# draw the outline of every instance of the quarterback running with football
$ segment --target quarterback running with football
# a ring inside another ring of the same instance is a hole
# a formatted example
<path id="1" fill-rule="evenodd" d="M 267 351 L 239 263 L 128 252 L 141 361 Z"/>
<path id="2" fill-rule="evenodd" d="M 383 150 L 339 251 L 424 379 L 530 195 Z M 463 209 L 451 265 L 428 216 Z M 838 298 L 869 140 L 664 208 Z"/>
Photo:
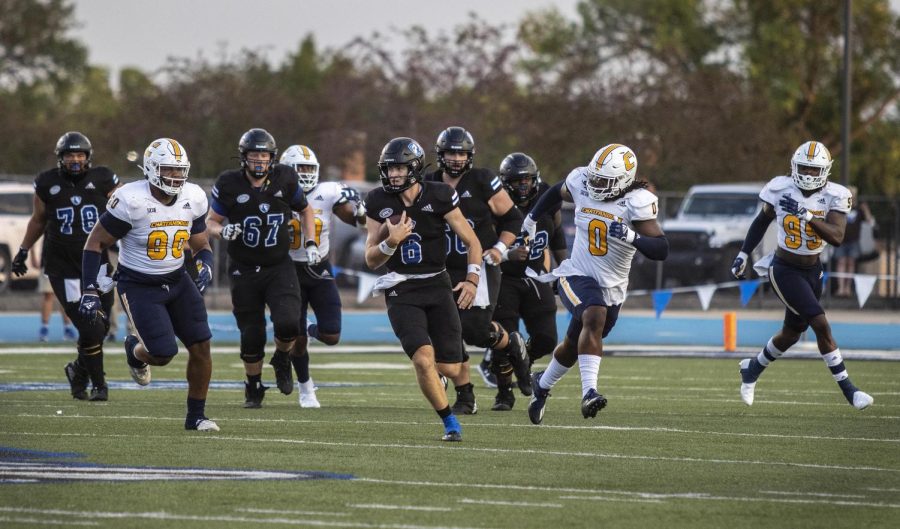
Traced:
<path id="1" fill-rule="evenodd" d="M 208 203 L 205 192 L 195 184 L 187 182 L 190 164 L 186 150 L 177 140 L 160 137 L 145 149 L 142 168 L 146 179 L 126 184 L 114 192 L 103 214 L 89 236 L 83 252 L 83 290 L 79 310 L 83 318 L 96 319 L 101 306 L 97 284 L 102 251 L 120 240 L 120 252 L 116 278 L 121 305 L 132 324 L 135 334 L 127 337 L 125 343 L 126 358 L 133 380 L 140 385 L 148 385 L 151 379 L 150 366 L 167 366 L 178 352 L 176 336 L 188 350 L 187 373 L 188 388 L 187 413 L 184 426 L 186 430 L 219 431 L 217 424 L 205 416 L 205 407 L 212 366 L 210 351 L 211 334 L 202 293 L 212 280 L 213 257 L 207 237 L 206 222 Z M 192 280 L 184 265 L 185 244 L 191 249 L 197 264 L 197 278 Z"/>
<path id="2" fill-rule="evenodd" d="M 757 356 L 740 361 L 741 398 L 748 406 L 753 404 L 757 379 L 770 363 L 778 359 L 797 342 L 804 331 L 811 326 L 816 336 L 819 352 L 846 399 L 854 407 L 861 410 L 871 405 L 874 399 L 851 382 L 844 364 L 841 352 L 833 336 L 824 311 L 819 302 L 823 288 L 823 265 L 818 257 L 828 244 L 840 247 L 844 237 L 848 213 L 851 209 L 852 195 L 846 187 L 827 180 L 833 161 L 827 148 L 819 141 L 807 141 L 796 150 L 791 160 L 791 176 L 776 176 L 767 183 L 759 195 L 763 208 L 750 226 L 742 247 L 732 266 L 732 274 L 740 280 L 745 277 L 749 256 L 762 239 L 770 223 L 775 220 L 779 229 L 776 252 L 757 263 L 754 268 L 767 274 L 774 291 L 786 308 L 782 329 L 770 339 Z"/>
<path id="3" fill-rule="evenodd" d="M 270 361 L 271 365 L 291 363 L 295 369 L 300 389 L 299 404 L 305 408 L 319 408 L 320 404 L 316 396 L 314 383 L 309 372 L 308 338 L 313 338 L 327 345 L 335 345 L 340 341 L 341 325 L 341 302 L 335 281 L 334 272 L 328 258 L 330 243 L 330 234 L 335 217 L 352 226 L 365 226 L 365 208 L 357 191 L 337 182 L 319 182 L 320 165 L 313 150 L 304 145 L 292 145 L 285 150 L 280 159 L 280 163 L 294 168 L 298 175 L 298 183 L 313 211 L 315 227 L 315 239 L 321 260 L 318 264 L 310 264 L 301 227 L 301 216 L 295 212 L 289 222 L 291 229 L 290 255 L 294 263 L 299 283 L 301 296 L 300 333 L 289 356 L 277 350 Z M 290 368 L 279 367 L 276 371 L 277 385 L 283 393 L 290 394 L 293 388 Z M 317 322 L 306 325 L 309 306 L 315 314 Z"/>
<path id="4" fill-rule="evenodd" d="M 632 149 L 620 144 L 610 144 L 598 150 L 588 166 L 573 169 L 564 181 L 553 186 L 540 198 L 523 223 L 522 229 L 531 239 L 535 238 L 538 219 L 565 201 L 574 202 L 576 234 L 571 255 L 549 274 L 541 276 L 542 280 L 557 280 L 560 299 L 572 317 L 564 339 L 556 348 L 547 369 L 532 376 L 533 395 L 528 410 L 530 421 L 535 424 L 541 424 L 550 389 L 578 362 L 582 386 L 581 413 L 585 419 L 594 417 L 607 403 L 607 399 L 596 390 L 602 354 L 602 341 L 613 329 L 625 298 L 632 259 L 637 250 L 651 260 L 664 260 L 668 254 L 668 242 L 657 220 L 658 206 L 657 197 L 647 189 L 647 181 L 636 180 L 637 158 Z"/>

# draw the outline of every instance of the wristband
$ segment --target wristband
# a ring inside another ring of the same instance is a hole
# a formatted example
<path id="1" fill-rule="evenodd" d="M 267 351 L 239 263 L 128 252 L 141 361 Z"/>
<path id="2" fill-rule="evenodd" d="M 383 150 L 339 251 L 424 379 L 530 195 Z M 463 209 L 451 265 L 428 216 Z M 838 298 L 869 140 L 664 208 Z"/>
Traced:
<path id="1" fill-rule="evenodd" d="M 379 250 L 385 255 L 391 256 L 396 252 L 397 247 L 392 247 L 387 243 L 387 239 L 378 244 Z"/>
<path id="2" fill-rule="evenodd" d="M 501 255 L 505 253 L 508 249 L 508 246 L 504 243 L 503 242 L 498 240 L 498 241 L 493 247 L 493 248 L 498 250 L 501 254 Z"/>
<path id="3" fill-rule="evenodd" d="M 305 244 L 304 248 L 308 248 L 311 246 L 317 246 L 316 242 L 313 240 L 307 240 Z"/>
<path id="4" fill-rule="evenodd" d="M 468 282 L 473 285 L 477 288 L 478 287 L 478 283 L 476 283 L 468 279 L 465 279 L 464 282 Z"/>
<path id="5" fill-rule="evenodd" d="M 467 273 L 471 273 L 476 275 L 480 277 L 482 272 L 481 266 L 477 264 L 469 264 L 467 268 Z"/>

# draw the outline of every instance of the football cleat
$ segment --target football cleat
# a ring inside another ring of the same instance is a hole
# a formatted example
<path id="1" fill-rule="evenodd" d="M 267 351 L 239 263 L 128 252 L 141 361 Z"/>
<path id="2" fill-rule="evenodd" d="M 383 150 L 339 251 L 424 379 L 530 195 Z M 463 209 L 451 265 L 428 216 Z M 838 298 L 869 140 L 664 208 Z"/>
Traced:
<path id="1" fill-rule="evenodd" d="M 48 342 L 49 338 L 49 330 L 47 326 L 41 326 L 39 330 L 39 334 L 38 341 L 41 342 Z"/>
<path id="2" fill-rule="evenodd" d="M 87 370 L 82 367 L 74 361 L 68 363 L 64 369 L 65 374 L 68 380 L 73 398 L 80 400 L 88 400 L 87 388 L 89 378 Z"/>
<path id="3" fill-rule="evenodd" d="M 496 395 L 494 404 L 491 409 L 493 411 L 511 411 L 515 402 L 515 396 L 510 386 L 505 388 L 499 388 L 497 395 Z"/>
<path id="4" fill-rule="evenodd" d="M 451 408 L 451 410 L 454 414 L 469 415 L 473 415 L 477 413 L 477 405 L 472 384 L 468 383 L 463 386 L 455 388 L 457 393 L 457 399 Z"/>
<path id="5" fill-rule="evenodd" d="M 509 344 L 506 350 L 516 376 L 518 386 L 523 395 L 527 396 L 531 396 L 533 390 L 531 382 L 530 363 L 524 340 L 519 332 L 514 331 L 509 334 Z"/>
<path id="6" fill-rule="evenodd" d="M 206 418 L 205 415 L 197 418 L 187 417 L 185 423 L 185 430 L 208 431 L 220 431 L 220 429 L 216 423 L 210 419 Z"/>
<path id="7" fill-rule="evenodd" d="M 856 391 L 853 395 L 853 400 L 852 404 L 856 409 L 861 410 L 865 409 L 869 406 L 874 402 L 874 398 L 868 394 L 864 392 L 860 391 Z"/>
<path id="8" fill-rule="evenodd" d="M 743 402 L 748 406 L 753 405 L 755 393 L 756 377 L 753 377 L 749 372 L 749 365 L 752 359 L 742 359 L 739 363 L 742 382 L 740 389 L 740 394 Z"/>
<path id="9" fill-rule="evenodd" d="M 281 393 L 285 395 L 289 395 L 293 392 L 294 386 L 291 361 L 288 352 L 276 351 L 270 360 L 270 364 L 274 369 L 276 381 L 276 385 Z"/>
<path id="10" fill-rule="evenodd" d="M 607 405 L 607 399 L 602 395 L 598 393 L 595 389 L 591 388 L 582 400 L 581 409 L 582 414 L 585 419 L 596 417 L 596 414 Z"/>
<path id="11" fill-rule="evenodd" d="M 245 382 L 245 402 L 242 407 L 249 409 L 254 409 L 261 408 L 265 393 L 268 387 L 263 385 L 261 382 L 255 386 L 251 386 L 249 382 Z"/>
<path id="12" fill-rule="evenodd" d="M 129 368 L 131 377 L 136 384 L 143 386 L 145 386 L 149 384 L 151 380 L 150 366 L 144 362 L 143 367 L 133 367 L 129 361 Z M 134 349 L 140 342 L 136 336 L 132 335 L 128 335 L 125 340 L 124 344 L 127 358 L 134 362 L 141 362 L 134 356 Z"/>
<path id="13" fill-rule="evenodd" d="M 91 390 L 90 394 L 89 401 L 108 401 L 108 385 L 104 384 L 100 386 L 94 386 Z"/>
<path id="14" fill-rule="evenodd" d="M 491 370 L 491 364 L 490 355 L 486 352 L 485 356 L 481 363 L 477 366 L 477 370 L 481 376 L 487 388 L 498 388 L 496 376 Z"/>
<path id="15" fill-rule="evenodd" d="M 316 396 L 316 388 L 313 382 L 312 377 L 308 381 L 300 384 L 299 404 L 301 408 L 322 408 Z"/>
<path id="16" fill-rule="evenodd" d="M 453 415 L 451 415 L 443 419 L 445 427 L 445 432 L 441 439 L 443 442 L 462 442 L 461 430 L 461 426 L 457 418 Z"/>
<path id="17" fill-rule="evenodd" d="M 67 325 L 64 329 L 64 340 L 69 341 L 73 341 L 77 340 L 78 336 L 75 328 Z"/>
<path id="18" fill-rule="evenodd" d="M 542 371 L 532 374 L 531 383 L 533 389 L 533 393 L 528 408 L 529 418 L 533 424 L 538 425 L 542 423 L 547 398 L 551 396 L 549 390 L 541 387 L 539 381 L 544 371 Z"/>

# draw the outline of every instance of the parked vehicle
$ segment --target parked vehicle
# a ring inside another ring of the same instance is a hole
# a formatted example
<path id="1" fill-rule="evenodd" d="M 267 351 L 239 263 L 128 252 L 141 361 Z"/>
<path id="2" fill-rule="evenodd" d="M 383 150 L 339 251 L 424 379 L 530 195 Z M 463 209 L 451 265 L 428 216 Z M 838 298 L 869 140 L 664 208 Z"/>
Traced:
<path id="1" fill-rule="evenodd" d="M 11 272 L 11 261 L 17 252 L 24 237 L 29 219 L 32 213 L 34 190 L 32 185 L 14 182 L 0 182 L 0 291 L 5 291 L 15 283 L 33 285 L 40 273 L 40 268 L 32 265 L 31 256 L 28 263 L 29 271 L 24 277 L 15 277 Z M 34 258 L 39 261 L 42 238 L 32 250 Z"/>

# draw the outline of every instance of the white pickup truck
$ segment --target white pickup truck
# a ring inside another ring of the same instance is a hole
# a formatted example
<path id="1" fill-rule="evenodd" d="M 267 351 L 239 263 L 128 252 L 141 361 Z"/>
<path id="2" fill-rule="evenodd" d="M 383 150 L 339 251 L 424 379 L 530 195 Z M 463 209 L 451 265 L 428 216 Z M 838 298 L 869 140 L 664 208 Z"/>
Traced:
<path id="1" fill-rule="evenodd" d="M 23 239 L 27 225 L 32 213 L 34 190 L 33 186 L 25 183 L 5 182 L 0 182 L 0 293 L 9 288 L 11 281 L 22 280 L 29 280 L 34 281 L 40 272 L 40 267 L 34 266 L 30 256 L 28 264 L 29 269 L 27 274 L 22 278 L 14 277 L 11 273 L 11 261 L 17 252 Z M 33 251 L 35 259 L 39 260 L 41 243 L 37 243 Z"/>

